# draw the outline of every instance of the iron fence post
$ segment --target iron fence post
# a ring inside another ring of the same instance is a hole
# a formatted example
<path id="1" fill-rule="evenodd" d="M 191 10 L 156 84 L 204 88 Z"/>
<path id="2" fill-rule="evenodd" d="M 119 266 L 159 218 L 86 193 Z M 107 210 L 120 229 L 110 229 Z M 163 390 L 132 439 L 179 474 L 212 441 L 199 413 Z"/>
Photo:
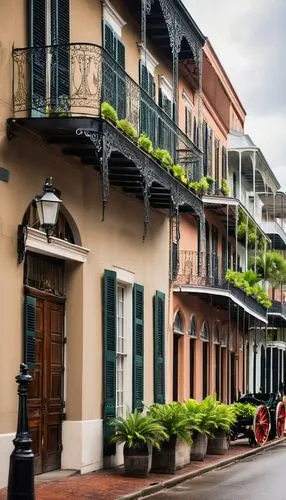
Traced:
<path id="1" fill-rule="evenodd" d="M 19 384 L 18 389 L 19 402 L 18 409 L 18 419 L 16 435 L 13 441 L 14 449 L 10 457 L 10 461 L 8 485 L 8 493 L 7 500 L 35 500 L 34 487 L 34 455 L 32 449 L 32 440 L 29 435 L 28 424 L 27 399 L 28 385 L 32 377 L 28 373 L 28 366 L 23 363 L 20 366 L 20 375 L 16 375 L 16 382 Z"/>

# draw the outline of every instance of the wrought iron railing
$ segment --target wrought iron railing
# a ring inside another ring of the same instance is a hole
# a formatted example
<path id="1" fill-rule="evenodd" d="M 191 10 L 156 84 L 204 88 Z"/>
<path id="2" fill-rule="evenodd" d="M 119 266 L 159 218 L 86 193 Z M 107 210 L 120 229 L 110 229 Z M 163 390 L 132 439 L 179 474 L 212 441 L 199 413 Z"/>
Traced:
<path id="1" fill-rule="evenodd" d="M 13 50 L 13 109 L 15 117 L 27 117 L 84 116 L 101 117 L 101 102 L 106 101 L 116 108 L 119 119 L 126 118 L 139 133 L 143 131 L 151 136 L 154 147 L 167 148 L 171 153 L 175 163 L 178 162 L 187 169 L 189 178 L 197 180 L 199 174 L 197 165 L 201 152 L 176 124 L 172 119 L 141 86 L 136 83 L 124 70 L 102 47 L 93 44 L 77 43 L 67 45 L 63 45 L 26 48 Z"/>
<path id="2" fill-rule="evenodd" d="M 218 288 L 231 291 L 231 292 L 236 298 L 256 312 L 266 317 L 266 309 L 252 297 L 246 295 L 244 291 L 231 285 L 225 278 L 227 270 L 227 262 L 226 258 L 210 252 L 184 251 L 179 251 L 179 269 L 176 282 L 175 284 L 179 286 L 190 285 L 200 287 Z"/>

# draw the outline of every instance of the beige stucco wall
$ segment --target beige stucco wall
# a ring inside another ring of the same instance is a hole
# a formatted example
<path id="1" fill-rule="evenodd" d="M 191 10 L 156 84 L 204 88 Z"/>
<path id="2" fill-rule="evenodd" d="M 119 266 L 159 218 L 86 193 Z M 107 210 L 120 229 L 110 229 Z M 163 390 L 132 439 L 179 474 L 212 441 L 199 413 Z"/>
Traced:
<path id="1" fill-rule="evenodd" d="M 87 263 L 68 268 L 67 293 L 67 419 L 82 419 L 101 418 L 102 368 L 102 333 L 101 314 L 102 310 L 101 281 L 104 269 L 111 269 L 115 266 L 131 271 L 135 276 L 135 282 L 145 286 L 145 402 L 151 402 L 153 397 L 153 366 L 152 361 L 153 339 L 152 298 L 157 289 L 168 295 L 168 264 L 169 258 L 168 235 L 168 221 L 165 214 L 152 211 L 149 231 L 146 241 L 142 243 L 143 227 L 143 204 L 122 194 L 119 189 L 111 189 L 109 201 L 104 222 L 101 221 L 101 193 L 99 175 L 90 167 L 84 167 L 72 160 L 68 162 L 58 150 L 47 147 L 38 140 L 21 131 L 18 137 L 11 142 L 6 142 L 2 152 L 6 166 L 11 172 L 9 184 L 0 183 L 0 237 L 1 259 L 0 266 L 2 297 L 0 307 L 3 329 L 7 341 L 5 350 L 1 350 L 0 358 L 3 374 L 0 383 L 0 392 L 6 396 L 0 403 L 0 433 L 15 430 L 16 402 L 14 377 L 22 354 L 22 297 L 23 265 L 17 266 L 16 241 L 17 226 L 33 196 L 40 192 L 44 177 L 52 175 L 56 186 L 61 190 L 65 206 L 73 217 L 80 232 L 83 246 L 90 248 Z"/>

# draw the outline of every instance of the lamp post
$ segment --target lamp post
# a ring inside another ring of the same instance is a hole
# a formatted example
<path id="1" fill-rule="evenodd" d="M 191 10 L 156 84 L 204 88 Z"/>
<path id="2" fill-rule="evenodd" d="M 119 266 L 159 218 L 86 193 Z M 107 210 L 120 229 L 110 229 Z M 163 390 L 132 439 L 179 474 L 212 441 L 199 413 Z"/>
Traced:
<path id="1" fill-rule="evenodd" d="M 43 191 L 41 195 L 35 198 L 36 205 L 41 227 L 43 228 L 47 236 L 47 239 L 50 244 L 51 238 L 52 233 L 57 221 L 59 210 L 60 205 L 62 202 L 62 200 L 56 196 L 54 188 L 52 184 L 52 177 L 47 177 L 45 183 L 43 187 Z"/>
<path id="2" fill-rule="evenodd" d="M 32 443 L 32 440 L 29 435 L 28 425 L 27 400 L 28 385 L 32 377 L 28 373 L 28 366 L 23 363 L 20 366 L 20 375 L 16 376 L 16 381 L 19 385 L 18 390 L 19 401 L 18 410 L 18 416 L 17 431 L 14 441 L 13 439 L 14 449 L 10 457 L 10 461 L 8 485 L 8 493 L 7 500 L 18 500 L 22 499 L 29 500 L 34 500 L 34 455 L 31 447 Z"/>

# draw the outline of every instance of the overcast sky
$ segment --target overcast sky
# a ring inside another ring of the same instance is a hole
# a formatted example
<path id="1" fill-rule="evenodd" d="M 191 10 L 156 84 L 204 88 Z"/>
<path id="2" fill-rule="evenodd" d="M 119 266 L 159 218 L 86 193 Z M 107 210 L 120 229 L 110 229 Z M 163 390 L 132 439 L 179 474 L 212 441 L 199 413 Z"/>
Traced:
<path id="1" fill-rule="evenodd" d="M 183 0 L 201 30 L 210 40 L 222 63 L 247 112 L 246 125 L 246 131 L 264 154 L 268 162 L 275 172 L 281 184 L 286 188 L 286 0 Z"/>

